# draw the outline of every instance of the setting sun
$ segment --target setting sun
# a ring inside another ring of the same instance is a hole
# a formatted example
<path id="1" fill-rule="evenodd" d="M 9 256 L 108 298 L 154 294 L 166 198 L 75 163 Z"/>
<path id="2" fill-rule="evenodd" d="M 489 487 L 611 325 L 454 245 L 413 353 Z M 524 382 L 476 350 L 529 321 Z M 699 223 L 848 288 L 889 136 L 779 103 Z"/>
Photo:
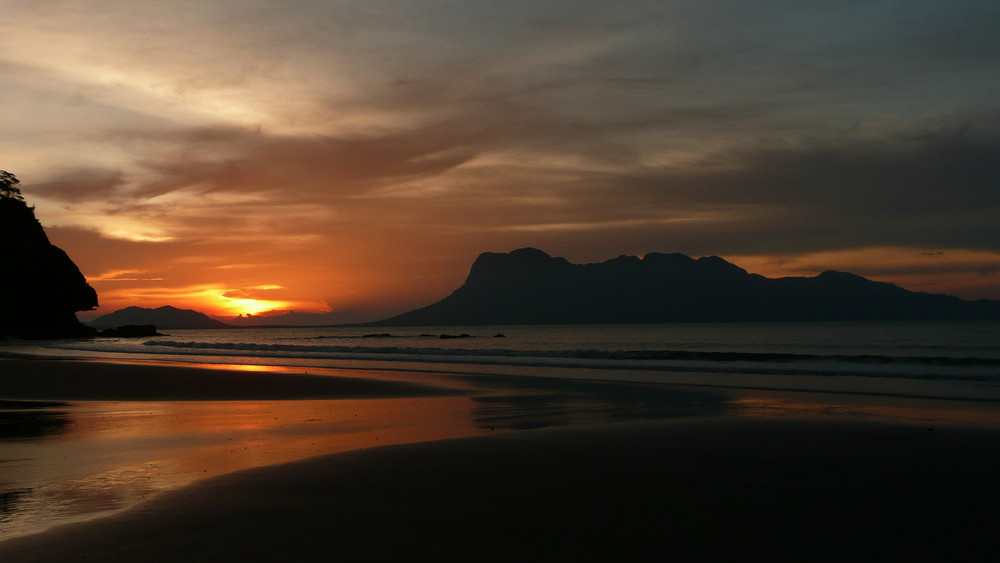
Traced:
<path id="1" fill-rule="evenodd" d="M 235 316 L 249 314 L 254 315 L 269 311 L 285 309 L 289 306 L 289 302 L 273 301 L 262 301 L 251 299 L 230 299 L 223 297 L 224 302 L 219 305 L 226 308 L 227 312 L 231 313 Z"/>
<path id="2" fill-rule="evenodd" d="M 289 301 L 260 299 L 247 297 L 243 292 L 232 290 L 217 288 L 204 291 L 198 296 L 204 309 L 212 310 L 215 315 L 222 316 L 256 315 L 264 312 L 285 310 L 294 307 L 296 303 Z M 262 289 L 275 289 L 279 286 L 267 286 Z"/>

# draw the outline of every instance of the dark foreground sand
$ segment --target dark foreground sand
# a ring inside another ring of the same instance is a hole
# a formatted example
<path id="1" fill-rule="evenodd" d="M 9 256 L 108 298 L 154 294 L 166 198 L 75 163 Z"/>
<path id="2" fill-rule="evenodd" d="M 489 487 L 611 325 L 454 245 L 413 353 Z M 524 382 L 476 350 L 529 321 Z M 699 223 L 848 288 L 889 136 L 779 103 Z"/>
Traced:
<path id="1" fill-rule="evenodd" d="M 881 561 L 996 561 L 1000 544 L 1000 437 L 998 431 L 853 422 L 712 418 L 534 431 L 366 450 L 238 473 L 209 480 L 108 519 L 64 527 L 0 544 L 0 561 L 278 561 L 427 560 L 462 561 L 704 561 L 708 560 Z"/>

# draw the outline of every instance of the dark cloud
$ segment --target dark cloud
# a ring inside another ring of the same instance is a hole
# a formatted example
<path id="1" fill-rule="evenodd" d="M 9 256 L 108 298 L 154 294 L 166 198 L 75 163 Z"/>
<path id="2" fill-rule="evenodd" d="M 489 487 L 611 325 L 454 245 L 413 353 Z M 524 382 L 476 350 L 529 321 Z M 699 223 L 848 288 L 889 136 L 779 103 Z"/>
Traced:
<path id="1" fill-rule="evenodd" d="M 616 240 L 620 247 L 714 253 L 794 252 L 883 245 L 1000 249 L 1000 233 L 993 225 L 1000 212 L 1000 136 L 979 125 L 954 127 L 906 136 L 744 147 L 680 166 L 643 167 L 634 149 L 593 141 L 578 156 L 616 166 L 592 169 L 514 161 L 458 172 L 457 167 L 501 147 L 546 142 L 532 137 L 530 124 L 521 116 L 496 127 L 497 137 L 446 121 L 404 133 L 341 139 L 329 137 L 276 137 L 239 129 L 198 129 L 173 138 L 190 157 L 147 163 L 163 178 L 140 187 L 147 197 L 190 188 L 207 198 L 202 204 L 150 209 L 148 216 L 190 225 L 193 238 L 209 218 L 214 233 L 280 232 L 285 235 L 329 232 L 331 212 L 338 222 L 366 230 L 458 233 L 493 230 L 498 238 L 540 245 L 577 237 L 576 246 Z M 39 193 L 69 201 L 110 198 L 122 185 L 122 175 L 110 172 L 83 171 L 37 187 Z M 393 191 L 411 182 L 429 182 L 435 189 L 409 195 Z M 210 194 L 260 195 L 259 199 L 235 200 L 221 208 Z M 737 109 L 720 109 L 705 118 L 721 120 Z M 126 204 L 133 211 L 147 200 L 135 199 Z"/>
<path id="2" fill-rule="evenodd" d="M 116 170 L 94 169 L 84 169 L 68 171 L 47 181 L 31 184 L 26 193 L 29 197 L 34 194 L 44 197 L 69 202 L 89 201 L 113 198 L 125 182 L 123 172 Z"/>
<path id="3" fill-rule="evenodd" d="M 716 239 L 732 236 L 740 251 L 784 251 L 872 245 L 952 245 L 963 248 L 1000 249 L 1000 232 L 995 227 L 995 217 L 1000 216 L 1000 135 L 933 136 L 904 142 L 896 139 L 737 152 L 717 158 L 711 165 L 682 169 L 668 168 L 619 177 L 615 200 L 633 209 L 644 209 L 650 216 L 663 209 L 738 209 L 743 205 L 753 216 L 716 225 Z"/>
<path id="4" fill-rule="evenodd" d="M 992 262 L 982 261 L 970 261 L 948 262 L 937 264 L 924 262 L 911 264 L 884 264 L 870 265 L 856 270 L 858 274 L 875 273 L 883 277 L 888 276 L 910 275 L 925 276 L 929 274 L 973 274 L 981 276 L 994 276 L 1000 272 L 1000 255 L 996 255 Z M 815 264 L 808 268 L 812 271 L 821 271 L 830 267 L 827 265 Z"/>
<path id="5" fill-rule="evenodd" d="M 291 271 L 309 270 L 313 293 L 370 303 L 452 290 L 479 251 L 537 246 L 577 261 L 597 261 L 623 253 L 678 251 L 693 254 L 788 254 L 879 247 L 1000 250 L 1000 163 L 1000 115 L 997 106 L 1000 3 L 876 2 L 861 0 L 817 4 L 783 0 L 744 2 L 493 3 L 471 0 L 460 6 L 431 0 L 419 6 L 398 2 L 389 10 L 365 4 L 306 2 L 289 11 L 264 1 L 250 9 L 211 4 L 209 21 L 165 3 L 94 19 L 82 12 L 65 22 L 55 13 L 23 9 L 70 41 L 36 59 L 40 43 L 10 55 L 17 63 L 1 63 L 19 86 L 0 95 L 6 106 L 22 109 L 39 181 L 23 186 L 57 224 L 100 230 L 110 236 L 173 240 L 154 244 L 123 241 L 63 228 L 89 272 L 146 271 L 188 283 L 223 275 L 231 289 L 295 285 Z M 21 43 L 38 35 L 22 23 Z M 132 21 L 153 21 L 147 30 L 132 29 Z M 61 100 L 81 96 L 72 112 Z"/>
<path id="6" fill-rule="evenodd" d="M 442 173 L 469 160 L 473 154 L 457 140 L 444 136 L 397 134 L 382 136 L 341 138 L 327 137 L 275 137 L 237 132 L 194 132 L 197 142 L 186 148 L 182 158 L 146 163 L 164 179 L 145 186 L 144 192 L 150 195 L 196 185 L 209 192 L 276 192 L 287 198 L 302 201 L 321 199 L 328 193 L 341 196 L 358 193 L 387 180 L 400 181 Z M 223 151 L 231 154 L 213 158 L 210 153 Z"/>

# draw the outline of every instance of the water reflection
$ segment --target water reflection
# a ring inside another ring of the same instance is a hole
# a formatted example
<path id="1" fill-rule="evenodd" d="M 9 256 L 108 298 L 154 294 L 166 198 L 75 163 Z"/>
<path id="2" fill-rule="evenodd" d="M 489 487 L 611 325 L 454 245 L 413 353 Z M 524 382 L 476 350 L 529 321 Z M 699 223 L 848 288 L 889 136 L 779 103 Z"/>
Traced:
<path id="1" fill-rule="evenodd" d="M 15 489 L 11 490 L 0 490 L 0 523 L 4 523 L 10 520 L 11 516 L 14 512 L 21 499 L 31 493 L 31 489 Z"/>
<path id="2" fill-rule="evenodd" d="M 95 402 L 73 403 L 0 403 L 0 540 L 131 507 L 150 497 L 214 475 L 366 447 L 468 436 L 484 432 L 648 419 L 719 415 L 864 418 L 883 420 L 965 422 L 982 424 L 987 414 L 1000 427 L 1000 417 L 983 409 L 944 407 L 937 410 L 915 402 L 890 404 L 887 397 L 838 402 L 836 395 L 822 395 L 692 389 L 665 385 L 564 380 L 548 381 L 475 376 L 480 390 L 473 395 L 392 399 L 280 401 Z"/>
<path id="3" fill-rule="evenodd" d="M 70 421 L 65 411 L 66 403 L 19 401 L 0 401 L 0 440 L 28 440 L 42 438 L 65 431 Z"/>
<path id="4" fill-rule="evenodd" d="M 320 455 L 373 446 L 466 436 L 482 432 L 472 416 L 474 404 L 467 396 L 411 399 L 234 402 L 76 403 L 65 405 L 56 410 L 36 409 L 32 424 L 10 425 L 22 429 L 0 439 L 0 540 L 60 524 L 132 507 L 146 498 L 189 484 L 195 480 L 257 466 L 272 465 Z M 15 437 L 27 433 L 35 436 L 31 441 Z"/>
<path id="5" fill-rule="evenodd" d="M 825 397 L 791 396 L 784 394 L 752 394 L 747 396 L 737 397 L 727 402 L 734 415 L 757 418 L 790 418 L 839 419 L 885 421 L 909 424 L 929 424 L 965 425 L 979 427 L 1000 428 L 1000 415 L 994 403 L 951 403 L 940 401 L 929 404 L 918 399 L 899 399 L 894 405 L 889 398 L 875 398 L 867 400 L 861 397 L 851 397 L 849 401 L 839 400 L 834 396 Z"/>
<path id="6" fill-rule="evenodd" d="M 562 391 L 549 393 L 541 392 L 492 395 L 474 397 L 477 406 L 473 414 L 478 425 L 484 429 L 498 429 L 521 430 L 556 426 L 598 424 L 631 420 L 702 416 L 722 413 L 728 408 L 727 397 L 719 393 L 685 390 L 663 386 L 625 385 L 588 382 L 573 382 L 563 385 Z"/>

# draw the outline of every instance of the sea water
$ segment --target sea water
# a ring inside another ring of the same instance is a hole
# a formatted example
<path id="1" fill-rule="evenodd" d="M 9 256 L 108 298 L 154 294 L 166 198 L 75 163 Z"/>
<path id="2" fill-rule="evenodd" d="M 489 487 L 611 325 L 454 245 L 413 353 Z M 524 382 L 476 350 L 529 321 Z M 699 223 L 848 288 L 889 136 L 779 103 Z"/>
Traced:
<path id="1" fill-rule="evenodd" d="M 374 368 L 392 370 L 473 370 L 512 374 L 525 373 L 542 376 L 576 374 L 590 378 L 672 382 L 682 373 L 688 383 L 707 382 L 724 373 L 729 381 L 739 381 L 739 377 L 782 376 L 781 382 L 793 378 L 863 378 L 884 380 L 949 382 L 986 392 L 1000 387 L 1000 322 L 943 322 L 723 323 L 686 324 L 409 327 L 313 327 L 195 330 L 165 330 L 163 336 L 136 339 L 106 338 L 54 341 L 46 343 L 6 342 L 0 350 L 23 351 L 46 355 L 115 359 L 165 360 L 179 362 L 324 368 Z"/>

